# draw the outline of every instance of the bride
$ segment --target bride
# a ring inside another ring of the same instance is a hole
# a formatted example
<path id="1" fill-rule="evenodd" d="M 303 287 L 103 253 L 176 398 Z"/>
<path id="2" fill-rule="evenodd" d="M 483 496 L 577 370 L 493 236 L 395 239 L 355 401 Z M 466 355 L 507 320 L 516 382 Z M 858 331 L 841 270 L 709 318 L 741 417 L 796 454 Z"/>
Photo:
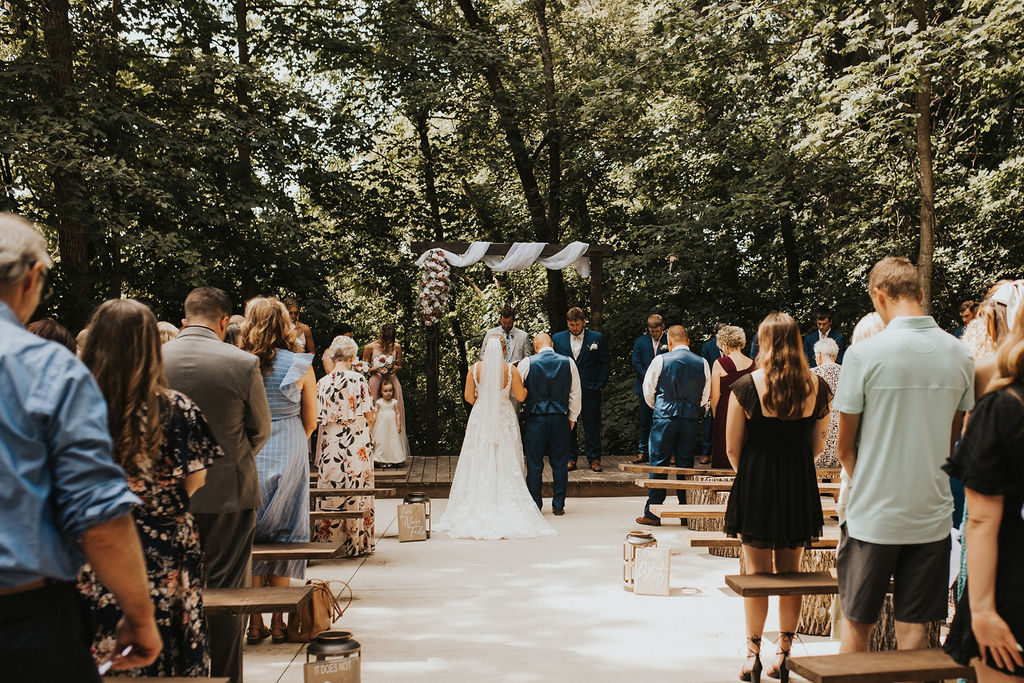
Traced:
<path id="1" fill-rule="evenodd" d="M 473 366 L 466 378 L 465 399 L 473 405 L 445 511 L 437 527 L 455 538 L 483 539 L 526 538 L 554 534 L 555 530 L 546 521 L 528 492 L 523 473 L 523 450 L 517 417 L 509 392 L 520 402 L 525 399 L 527 393 L 517 369 L 505 361 L 505 340 L 499 335 L 490 335 L 482 360 Z"/>

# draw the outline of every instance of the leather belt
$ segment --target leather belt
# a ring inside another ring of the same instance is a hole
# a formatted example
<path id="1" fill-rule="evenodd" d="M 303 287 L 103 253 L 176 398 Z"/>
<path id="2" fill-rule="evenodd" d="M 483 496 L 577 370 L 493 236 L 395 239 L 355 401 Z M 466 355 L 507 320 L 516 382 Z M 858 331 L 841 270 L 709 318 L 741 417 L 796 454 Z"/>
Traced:
<path id="1" fill-rule="evenodd" d="M 52 582 L 50 580 L 43 578 L 24 585 L 12 588 L 0 588 L 0 596 L 4 596 L 22 593 L 41 588 Z"/>

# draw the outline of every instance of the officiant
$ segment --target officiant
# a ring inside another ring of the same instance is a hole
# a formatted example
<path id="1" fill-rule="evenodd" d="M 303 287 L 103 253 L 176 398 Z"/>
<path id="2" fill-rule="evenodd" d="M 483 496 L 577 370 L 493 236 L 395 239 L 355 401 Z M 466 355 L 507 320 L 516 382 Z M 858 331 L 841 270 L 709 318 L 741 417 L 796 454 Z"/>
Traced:
<path id="1" fill-rule="evenodd" d="M 528 355 L 529 338 L 526 332 L 515 326 L 515 311 L 512 306 L 506 305 L 500 311 L 500 325 L 489 330 L 484 335 L 481 350 L 481 357 L 487 340 L 493 335 L 498 335 L 504 338 L 506 347 L 505 362 L 516 364 Z"/>

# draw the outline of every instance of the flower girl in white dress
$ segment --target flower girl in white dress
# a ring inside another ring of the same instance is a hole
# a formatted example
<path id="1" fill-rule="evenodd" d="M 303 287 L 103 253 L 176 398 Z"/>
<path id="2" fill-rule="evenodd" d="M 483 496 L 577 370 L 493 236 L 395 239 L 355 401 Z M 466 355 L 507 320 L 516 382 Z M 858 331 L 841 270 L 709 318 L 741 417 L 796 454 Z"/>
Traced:
<path id="1" fill-rule="evenodd" d="M 373 453 L 374 464 L 387 467 L 405 462 L 409 454 L 409 445 L 400 414 L 397 409 L 398 402 L 394 397 L 394 387 L 390 381 L 386 380 L 381 385 L 381 398 L 376 400 L 377 412 L 377 418 L 373 425 L 371 433 L 375 446 Z"/>

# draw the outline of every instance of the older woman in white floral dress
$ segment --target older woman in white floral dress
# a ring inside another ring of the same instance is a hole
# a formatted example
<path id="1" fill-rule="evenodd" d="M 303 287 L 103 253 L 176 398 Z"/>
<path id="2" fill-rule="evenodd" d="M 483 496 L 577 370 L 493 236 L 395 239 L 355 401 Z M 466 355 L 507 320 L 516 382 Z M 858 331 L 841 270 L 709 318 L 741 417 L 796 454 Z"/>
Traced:
<path id="1" fill-rule="evenodd" d="M 321 426 L 317 446 L 318 488 L 370 488 L 374 487 L 371 430 L 375 417 L 374 404 L 368 384 L 363 375 L 350 369 L 358 351 L 357 343 L 348 336 L 335 337 L 326 355 L 335 363 L 333 371 L 318 381 L 318 422 Z M 319 510 L 358 510 L 366 513 L 358 519 L 328 519 L 318 521 L 315 530 L 316 541 L 344 543 L 344 556 L 356 556 L 374 551 L 374 525 L 373 496 L 320 498 L 318 505 Z"/>

